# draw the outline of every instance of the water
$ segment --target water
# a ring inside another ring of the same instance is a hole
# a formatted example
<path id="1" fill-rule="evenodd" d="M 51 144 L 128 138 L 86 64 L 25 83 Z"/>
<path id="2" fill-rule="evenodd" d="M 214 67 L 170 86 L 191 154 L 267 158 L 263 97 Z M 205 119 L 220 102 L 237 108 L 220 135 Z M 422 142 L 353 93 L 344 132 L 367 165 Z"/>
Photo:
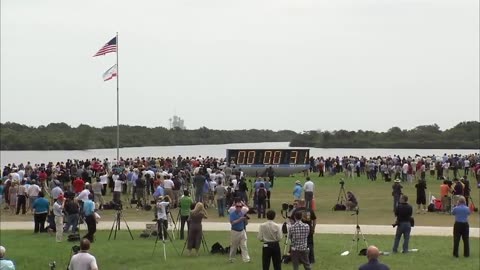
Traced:
<path id="1" fill-rule="evenodd" d="M 171 157 L 181 155 L 184 157 L 189 156 L 202 156 L 225 157 L 226 153 L 226 149 L 275 149 L 288 148 L 288 142 L 269 142 L 265 143 L 252 143 L 232 144 L 210 145 L 169 146 L 120 148 L 120 156 L 124 158 L 147 157 Z M 34 164 L 51 161 L 55 162 L 70 159 L 90 159 L 94 157 L 103 159 L 108 158 L 112 161 L 116 156 L 116 149 L 92 149 L 83 151 L 0 151 L 0 163 L 2 167 L 9 163 L 13 163 L 17 164 L 29 161 Z M 355 148 L 351 149 L 343 148 L 309 148 L 311 156 L 317 157 L 321 156 L 325 157 L 346 156 L 352 155 L 369 157 L 394 155 L 407 156 L 413 156 L 417 154 L 423 156 L 435 154 L 437 156 L 445 154 L 466 154 L 479 153 L 478 149 L 465 150 L 447 149 L 383 149 L 369 148 L 365 149 Z"/>

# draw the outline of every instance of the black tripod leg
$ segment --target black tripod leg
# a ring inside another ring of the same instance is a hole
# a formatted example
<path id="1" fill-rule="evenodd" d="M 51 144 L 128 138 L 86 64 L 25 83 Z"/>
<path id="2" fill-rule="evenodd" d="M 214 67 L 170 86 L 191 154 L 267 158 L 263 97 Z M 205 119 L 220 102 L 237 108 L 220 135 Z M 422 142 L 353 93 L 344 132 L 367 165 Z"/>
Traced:
<path id="1" fill-rule="evenodd" d="M 111 238 L 112 233 L 114 228 L 116 224 L 116 220 L 114 220 L 110 231 L 108 240 L 112 239 Z"/>
<path id="2" fill-rule="evenodd" d="M 183 257 L 184 251 L 185 250 L 188 240 L 188 236 L 186 240 L 185 240 L 183 248 L 181 254 Z"/>
<path id="3" fill-rule="evenodd" d="M 152 253 L 152 258 L 154 256 L 155 250 L 156 249 L 157 243 L 159 239 L 159 233 L 157 228 L 157 234 L 154 246 Z"/>
<path id="4" fill-rule="evenodd" d="M 180 257 L 180 254 L 175 246 L 173 242 L 172 237 L 168 232 L 167 227 L 163 228 L 166 230 L 164 231 L 167 235 L 167 237 L 172 245 L 178 256 L 179 255 Z"/>
<path id="5" fill-rule="evenodd" d="M 205 239 L 203 232 L 202 233 L 202 243 L 204 250 L 204 251 L 208 253 L 208 245 Z"/>
<path id="6" fill-rule="evenodd" d="M 134 240 L 133 236 L 126 220 L 122 215 L 122 217 L 124 222 L 130 235 L 132 240 Z"/>

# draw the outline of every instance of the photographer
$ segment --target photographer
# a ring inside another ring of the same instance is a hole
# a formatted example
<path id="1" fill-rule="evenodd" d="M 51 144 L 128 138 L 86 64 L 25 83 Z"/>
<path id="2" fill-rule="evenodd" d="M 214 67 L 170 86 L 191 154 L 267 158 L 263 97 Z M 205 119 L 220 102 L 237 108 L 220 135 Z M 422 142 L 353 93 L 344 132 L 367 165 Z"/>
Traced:
<path id="1" fill-rule="evenodd" d="M 96 258 L 92 255 L 87 252 L 90 248 L 90 242 L 89 240 L 85 238 L 80 241 L 80 251 L 76 254 L 72 256 L 68 269 L 69 270 L 82 270 L 86 269 L 93 270 L 98 270 L 98 267 L 96 262 Z"/>
<path id="2" fill-rule="evenodd" d="M 237 200 L 234 205 L 230 209 L 234 208 L 234 211 L 229 210 L 230 214 L 231 234 L 231 241 L 229 259 L 230 262 L 233 262 L 233 258 L 236 254 L 238 247 L 240 247 L 241 251 L 242 258 L 244 262 L 250 262 L 250 257 L 248 253 L 247 244 L 247 235 L 245 230 L 248 217 L 246 215 L 249 209 L 246 207 L 245 203 Z"/>
<path id="3" fill-rule="evenodd" d="M 395 216 L 397 217 L 397 221 L 395 225 L 397 226 L 394 244 L 393 247 L 393 253 L 397 253 L 400 239 L 403 234 L 404 240 L 403 245 L 403 249 L 402 253 L 408 253 L 408 248 L 411 229 L 411 222 L 413 209 L 408 203 L 408 196 L 402 195 L 400 199 L 400 202 L 395 211 Z"/>
<path id="4" fill-rule="evenodd" d="M 346 194 L 347 200 L 345 203 L 346 209 L 348 211 L 353 211 L 358 206 L 358 202 L 354 194 L 350 191 L 349 190 Z"/>
<path id="5" fill-rule="evenodd" d="M 168 216 L 167 216 L 169 212 L 170 199 L 168 195 L 166 196 L 159 196 L 157 200 L 156 206 L 157 212 L 156 210 L 157 216 L 157 223 L 158 237 L 163 240 L 167 238 L 168 236 L 168 231 L 167 233 L 168 225 Z"/>
<path id="6" fill-rule="evenodd" d="M 180 199 L 179 206 L 180 204 L 180 239 L 183 240 L 184 238 L 184 232 L 185 224 L 186 222 L 188 227 L 189 225 L 187 222 L 189 215 L 190 217 L 191 207 L 193 201 L 188 190 L 184 190 L 184 194 L 183 195 Z"/>
<path id="7" fill-rule="evenodd" d="M 309 251 L 309 262 L 311 263 L 315 263 L 314 244 L 313 236 L 314 236 L 316 224 L 316 216 L 313 210 L 310 209 L 305 206 L 305 201 L 303 200 L 299 200 L 298 205 L 294 210 L 292 214 L 292 218 L 296 218 L 297 213 L 300 213 L 301 217 L 301 221 L 309 226 L 310 230 L 307 239 L 307 243 Z"/>

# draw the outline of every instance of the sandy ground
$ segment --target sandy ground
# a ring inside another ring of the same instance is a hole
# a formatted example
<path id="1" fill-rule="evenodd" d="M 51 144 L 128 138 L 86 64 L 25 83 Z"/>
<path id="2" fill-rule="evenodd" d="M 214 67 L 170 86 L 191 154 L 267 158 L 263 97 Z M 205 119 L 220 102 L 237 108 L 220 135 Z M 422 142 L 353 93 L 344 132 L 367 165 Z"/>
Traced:
<path id="1" fill-rule="evenodd" d="M 354 234 L 356 230 L 356 226 L 351 224 L 347 225 L 343 224 L 317 224 L 316 229 L 316 233 L 325 234 Z M 453 227 L 442 227 L 420 226 L 414 226 L 411 233 L 413 235 L 440 236 L 453 236 Z M 366 235 L 395 235 L 395 230 L 392 226 L 374 225 L 360 225 L 361 232 Z M 0 231 L 13 230 L 33 230 L 33 222 L 0 222 Z M 230 226 L 228 222 L 203 222 L 203 230 L 208 231 L 230 231 Z M 127 222 L 128 225 L 131 230 L 143 230 L 146 228 L 146 224 L 152 224 L 155 222 Z M 102 222 L 101 219 L 97 226 L 97 230 L 109 230 L 112 228 L 113 222 L 108 221 Z M 252 232 L 258 232 L 258 230 L 260 223 L 249 223 L 247 227 L 247 231 Z M 480 229 L 470 227 L 470 237 L 480 238 Z M 121 229 L 125 228 L 125 221 L 122 220 L 120 225 Z"/>

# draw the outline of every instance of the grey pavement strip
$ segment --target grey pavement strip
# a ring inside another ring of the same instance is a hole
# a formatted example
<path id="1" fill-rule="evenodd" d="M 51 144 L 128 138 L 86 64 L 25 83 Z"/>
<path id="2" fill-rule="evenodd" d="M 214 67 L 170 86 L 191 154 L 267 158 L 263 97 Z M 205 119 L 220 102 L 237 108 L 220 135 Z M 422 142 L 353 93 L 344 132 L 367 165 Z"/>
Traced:
<path id="1" fill-rule="evenodd" d="M 356 225 L 348 224 L 317 224 L 316 229 L 316 233 L 325 234 L 354 234 L 356 230 Z M 412 228 L 411 235 L 438 236 L 453 236 L 453 227 L 418 226 Z M 366 235 L 394 235 L 396 231 L 392 226 L 378 225 L 360 225 L 361 232 Z M 0 222 L 0 231 L 15 230 L 33 230 L 33 222 Z M 228 222 L 203 222 L 203 230 L 208 231 L 230 231 L 230 226 Z M 140 221 L 130 222 L 126 221 L 131 230 L 143 230 L 146 228 L 146 224 L 152 224 L 155 222 L 148 222 Z M 97 230 L 111 230 L 114 221 L 100 221 L 97 225 Z M 247 232 L 258 232 L 259 226 L 262 223 L 249 223 L 247 227 Z M 470 237 L 480 238 L 480 228 L 470 227 Z M 123 220 L 120 225 L 121 230 L 125 228 L 125 223 Z"/>

